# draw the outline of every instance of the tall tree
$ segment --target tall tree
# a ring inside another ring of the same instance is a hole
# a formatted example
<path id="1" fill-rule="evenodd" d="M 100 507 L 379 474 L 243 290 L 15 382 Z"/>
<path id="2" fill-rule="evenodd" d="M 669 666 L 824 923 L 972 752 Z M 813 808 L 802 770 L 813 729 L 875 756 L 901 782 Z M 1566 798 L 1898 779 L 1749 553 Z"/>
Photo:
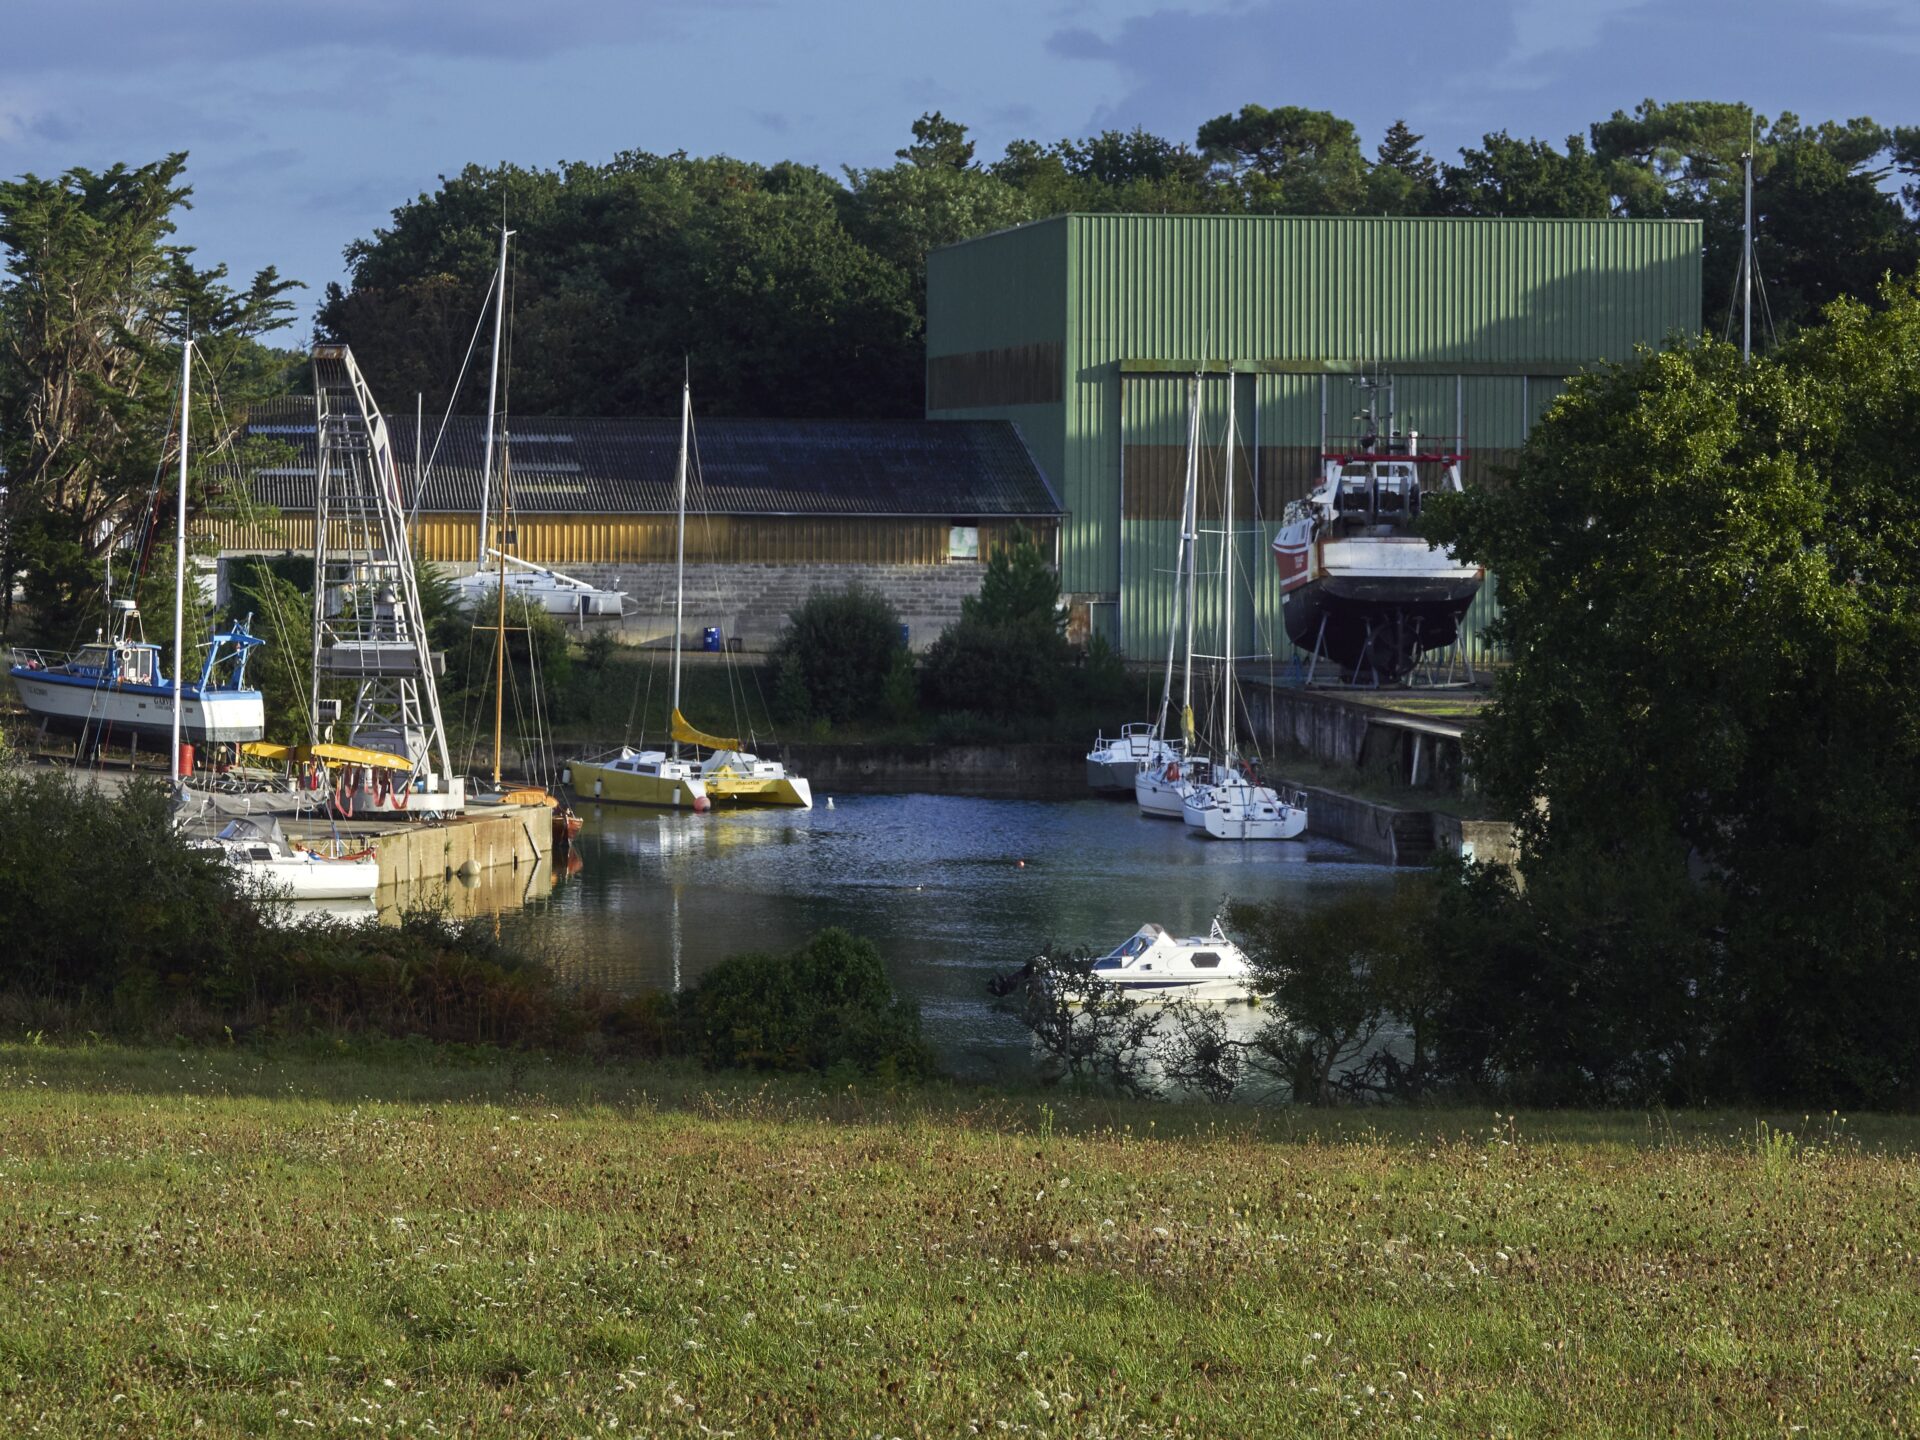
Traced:
<path id="1" fill-rule="evenodd" d="M 1484 136 L 1481 148 L 1461 150 L 1461 164 L 1444 166 L 1439 205 L 1441 213 L 1460 216 L 1568 218 L 1604 218 L 1612 212 L 1607 178 L 1581 136 L 1568 136 L 1564 153 L 1537 139 L 1520 141 L 1503 131 Z"/>
<path id="2" fill-rule="evenodd" d="M 915 121 L 912 127 L 914 143 L 895 152 L 897 158 L 920 168 L 961 171 L 972 167 L 975 145 L 967 138 L 968 126 L 948 119 L 938 110 L 925 113 Z"/>
<path id="3" fill-rule="evenodd" d="M 1752 367 L 1714 341 L 1578 378 L 1529 439 L 1510 482 L 1436 503 L 1428 534 L 1500 573 L 1505 633 L 1515 657 L 1474 742 L 1474 773 L 1489 795 L 1519 817 L 1532 933 L 1544 942 L 1510 954 L 1505 991 L 1547 997 L 1563 1036 L 1607 1018 L 1610 1007 L 1666 1018 L 1637 1052 L 1659 1094 L 1661 1067 L 1707 1065 L 1721 1091 L 1850 1103 L 1905 1103 L 1920 1087 L 1920 999 L 1910 983 L 1920 939 L 1920 691 L 1920 499 L 1911 483 L 1920 416 L 1920 284 L 1888 286 L 1875 308 L 1849 300 Z M 1611 929 L 1596 928 L 1586 895 L 1603 875 L 1623 882 Z M 1554 886 L 1563 903 L 1538 900 L 1539 886 Z"/>
<path id="4" fill-rule="evenodd" d="M 1424 137 L 1413 132 L 1404 120 L 1396 119 L 1383 137 L 1368 175 L 1366 208 L 1369 213 L 1416 215 L 1429 213 L 1438 201 L 1439 168 L 1433 157 L 1420 148 Z"/>
<path id="5" fill-rule="evenodd" d="M 289 283 L 265 268 L 244 291 L 227 286 L 224 267 L 197 268 L 189 248 L 173 243 L 174 215 L 190 197 L 184 151 L 134 169 L 121 164 L 99 173 L 77 168 L 51 180 L 29 174 L 0 186 L 0 250 L 7 259 L 0 282 L 0 456 L 8 475 L 3 576 L 25 566 L 43 626 L 53 626 L 96 585 L 103 560 L 148 514 L 147 495 L 178 444 L 169 411 L 181 335 L 190 329 L 214 375 L 228 375 L 222 408 L 203 393 L 196 423 L 199 453 L 213 456 L 232 440 L 251 394 L 277 392 L 287 375 L 260 352 L 256 338 L 290 322 Z M 12 587 L 0 583 L 1 606 Z"/>
<path id="6" fill-rule="evenodd" d="M 1219 116 L 1203 124 L 1198 133 L 1198 147 L 1246 193 L 1248 209 L 1268 213 L 1349 214 L 1364 205 L 1367 167 L 1354 125 L 1330 113 L 1296 106 L 1269 108 L 1250 103 L 1236 113 Z"/>

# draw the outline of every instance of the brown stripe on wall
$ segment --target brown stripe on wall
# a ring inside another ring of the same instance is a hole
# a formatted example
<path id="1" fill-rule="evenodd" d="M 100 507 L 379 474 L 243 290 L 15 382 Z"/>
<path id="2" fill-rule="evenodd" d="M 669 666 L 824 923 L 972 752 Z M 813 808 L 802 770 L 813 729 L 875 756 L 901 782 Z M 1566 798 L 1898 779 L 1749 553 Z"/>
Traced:
<path id="1" fill-rule="evenodd" d="M 1123 446 L 1123 518 L 1130 520 L 1176 520 L 1180 517 L 1186 477 L 1186 448 L 1178 445 L 1132 444 Z M 1236 460 L 1235 513 L 1239 522 L 1276 518 L 1280 510 L 1268 497 L 1270 483 L 1262 472 L 1256 489 L 1252 448 L 1241 447 Z M 1198 513 L 1200 524 L 1216 524 L 1220 521 L 1224 486 L 1220 451 L 1207 455 L 1201 473 Z M 1263 447 L 1259 453 L 1264 465 L 1276 451 Z"/>
<path id="2" fill-rule="evenodd" d="M 932 358 L 927 361 L 927 406 L 930 411 L 977 409 L 1006 405 L 1058 403 L 1062 398 L 1062 350 L 1059 342 L 1041 342 Z"/>

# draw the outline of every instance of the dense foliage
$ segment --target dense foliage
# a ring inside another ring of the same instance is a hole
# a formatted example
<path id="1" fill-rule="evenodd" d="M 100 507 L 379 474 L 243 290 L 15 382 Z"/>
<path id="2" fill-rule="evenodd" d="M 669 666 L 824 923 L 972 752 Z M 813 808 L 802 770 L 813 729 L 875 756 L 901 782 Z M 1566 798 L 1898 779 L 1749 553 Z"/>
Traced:
<path id="1" fill-rule="evenodd" d="M 1065 615 L 1061 606 L 1058 576 L 1029 533 L 1021 529 L 995 551 L 988 563 L 979 594 L 964 601 L 961 618 L 941 634 L 923 659 L 922 694 L 929 707 L 945 712 L 979 713 L 999 719 L 1053 715 L 1066 696 L 1074 655 L 1064 636 Z"/>
<path id="2" fill-rule="evenodd" d="M 754 952 L 727 957 L 678 999 L 678 1023 L 689 1051 L 710 1067 L 826 1071 L 842 1067 L 887 1078 L 913 1078 L 927 1074 L 931 1062 L 921 1038 L 918 1007 L 896 995 L 876 947 L 839 929 L 827 929 L 788 955 Z"/>
<path id="3" fill-rule="evenodd" d="M 681 996 L 645 994 L 624 1001 L 563 986 L 549 969 L 502 945 L 488 923 L 456 924 L 433 912 L 411 914 L 396 928 L 276 924 L 275 901 L 249 889 L 215 853 L 185 845 L 173 831 L 169 794 L 157 783 L 135 783 L 116 796 L 76 782 L 64 772 L 13 768 L 0 754 L 0 874 L 35 877 L 33 884 L 0 885 L 0 1024 L 141 1036 L 351 1033 L 653 1058 L 685 1055 L 712 1067 L 827 1071 L 841 1066 L 890 1079 L 916 1079 L 931 1071 L 916 1006 L 896 996 L 875 947 L 835 929 L 822 932 L 790 956 L 733 956 Z"/>
<path id="4" fill-rule="evenodd" d="M 898 674 L 906 651 L 899 614 L 886 598 L 855 583 L 841 590 L 815 592 L 790 615 L 769 656 L 775 679 L 774 705 L 790 721 L 820 720 L 832 723 L 869 723 L 900 709 L 901 697 L 890 692 L 890 678 Z"/>
<path id="5" fill-rule="evenodd" d="M 1054 143 L 1016 139 L 997 160 L 979 157 L 965 125 L 935 112 L 922 116 L 894 166 L 847 170 L 840 180 L 809 166 L 626 152 L 601 165 L 469 167 L 394 212 L 392 225 L 349 247 L 350 285 L 328 291 L 321 326 L 353 344 L 378 394 L 426 393 L 430 407 L 446 401 L 491 272 L 503 204 L 518 232 L 515 405 L 533 414 L 666 413 L 690 359 L 700 407 L 717 414 L 918 415 L 922 406 L 926 252 L 932 247 L 1066 211 L 1108 212 L 1690 218 L 1705 224 L 1705 328 L 1722 330 L 1736 274 L 1742 213 L 1741 153 L 1754 150 L 1760 275 L 1771 318 L 1786 332 L 1840 294 L 1870 300 L 1881 274 L 1920 264 L 1920 186 L 1897 193 L 1885 183 L 1894 172 L 1920 177 L 1920 127 L 1892 129 L 1865 119 L 1812 124 L 1723 102 L 1647 102 L 1556 143 L 1497 131 L 1448 162 L 1423 149 L 1423 138 L 1396 120 L 1369 154 L 1354 124 L 1324 110 L 1252 104 L 1204 122 L 1191 145 L 1133 128 Z"/>
<path id="6" fill-rule="evenodd" d="M 103 616 L 98 589 L 104 556 L 132 538 L 135 567 L 151 558 L 155 529 L 148 518 L 169 511 L 178 453 L 177 383 L 181 336 L 190 332 L 201 364 L 192 413 L 194 461 L 188 483 L 195 502 L 204 501 L 231 454 L 248 399 L 285 388 L 291 358 L 263 347 L 258 338 L 290 322 L 289 283 L 266 268 L 242 291 L 227 285 L 225 267 L 196 268 L 191 249 L 173 242 L 174 216 L 188 202 L 183 153 L 135 169 L 72 170 L 54 180 L 28 175 L 0 186 L 0 466 L 8 477 L 0 512 L 0 576 L 21 571 L 44 630 L 65 640 L 87 620 Z M 12 586 L 0 584 L 0 624 L 9 618 Z"/>

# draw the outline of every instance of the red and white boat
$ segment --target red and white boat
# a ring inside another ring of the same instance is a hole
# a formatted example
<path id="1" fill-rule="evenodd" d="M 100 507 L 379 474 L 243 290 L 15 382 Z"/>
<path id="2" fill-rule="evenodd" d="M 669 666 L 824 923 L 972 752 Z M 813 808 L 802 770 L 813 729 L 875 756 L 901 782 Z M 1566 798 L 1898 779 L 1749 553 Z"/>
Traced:
<path id="1" fill-rule="evenodd" d="M 1296 648 L 1340 667 L 1354 679 L 1391 684 L 1406 678 L 1424 652 L 1453 646 L 1463 618 L 1485 580 L 1485 568 L 1464 563 L 1419 535 L 1417 524 L 1426 497 L 1460 490 L 1464 450 L 1455 437 L 1427 437 L 1393 428 L 1392 380 L 1358 381 L 1363 391 L 1384 391 L 1384 424 L 1375 424 L 1374 406 L 1361 410 L 1364 434 L 1323 448 L 1320 483 L 1311 494 L 1288 505 L 1272 547 L 1279 572 L 1286 630 Z"/>

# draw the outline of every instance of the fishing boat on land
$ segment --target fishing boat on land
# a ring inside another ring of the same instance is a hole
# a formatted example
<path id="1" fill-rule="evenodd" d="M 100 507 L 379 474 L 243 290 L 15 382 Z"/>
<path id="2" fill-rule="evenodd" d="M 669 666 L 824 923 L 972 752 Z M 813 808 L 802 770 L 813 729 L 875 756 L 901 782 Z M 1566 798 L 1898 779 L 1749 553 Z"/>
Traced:
<path id="1" fill-rule="evenodd" d="M 103 633 L 68 654 L 15 647 L 9 670 L 24 708 L 49 730 L 95 736 L 105 742 L 123 736 L 164 740 L 170 736 L 176 691 L 181 705 L 181 740 L 193 745 L 257 740 L 265 732 L 264 702 L 260 691 L 246 686 L 245 673 L 249 652 L 263 642 L 242 622 L 212 637 L 197 681 L 179 685 L 163 671 L 160 646 L 145 641 L 138 609 L 131 600 L 114 601 L 115 626 L 111 640 Z"/>
<path id="2" fill-rule="evenodd" d="M 1427 495 L 1460 491 L 1465 452 L 1457 437 L 1427 437 L 1394 428 L 1392 379 L 1365 376 L 1356 382 L 1362 393 L 1361 434 L 1323 448 L 1320 483 L 1309 495 L 1288 505 L 1272 548 L 1279 574 L 1285 627 L 1294 645 L 1318 662 L 1330 661 L 1357 682 L 1395 684 L 1407 677 L 1425 652 L 1453 646 L 1466 613 L 1485 581 L 1485 568 L 1463 562 L 1418 534 L 1417 523 Z"/>
<path id="3" fill-rule="evenodd" d="M 111 596 L 111 567 L 108 571 L 108 607 L 114 621 L 111 640 L 102 629 L 94 640 L 67 654 L 31 649 L 13 648 L 9 670 L 23 707 L 46 729 L 79 734 L 83 744 L 109 742 L 121 736 L 169 740 L 176 750 L 170 764 L 178 776 L 179 745 L 256 741 L 266 732 L 262 692 L 247 686 L 245 672 L 249 653 L 263 641 L 249 632 L 249 619 L 211 637 L 196 684 L 184 683 L 184 628 L 191 377 L 194 346 L 190 337 L 182 342 L 179 403 L 180 421 L 175 542 L 173 676 L 163 671 L 159 646 L 146 642 L 137 602 Z"/>
<path id="4" fill-rule="evenodd" d="M 741 739 L 711 735 L 694 728 L 681 712 L 686 507 L 690 441 L 692 427 L 690 385 L 683 384 L 681 441 L 677 477 L 678 546 L 675 612 L 672 647 L 672 692 L 668 750 L 621 748 L 593 759 L 573 762 L 562 777 L 577 792 L 607 802 L 691 810 L 702 814 L 714 805 L 764 805 L 811 809 L 813 804 L 809 781 L 790 773 L 782 762 L 762 758 L 743 747 Z M 681 746 L 691 747 L 691 754 L 682 756 Z"/>
<path id="5" fill-rule="evenodd" d="M 297 901 L 336 900 L 370 900 L 378 889 L 380 868 L 376 853 L 368 848 L 332 855 L 290 842 L 272 816 L 234 818 L 213 837 L 196 842 L 199 848 L 217 851 L 226 864 L 281 898 Z"/>

